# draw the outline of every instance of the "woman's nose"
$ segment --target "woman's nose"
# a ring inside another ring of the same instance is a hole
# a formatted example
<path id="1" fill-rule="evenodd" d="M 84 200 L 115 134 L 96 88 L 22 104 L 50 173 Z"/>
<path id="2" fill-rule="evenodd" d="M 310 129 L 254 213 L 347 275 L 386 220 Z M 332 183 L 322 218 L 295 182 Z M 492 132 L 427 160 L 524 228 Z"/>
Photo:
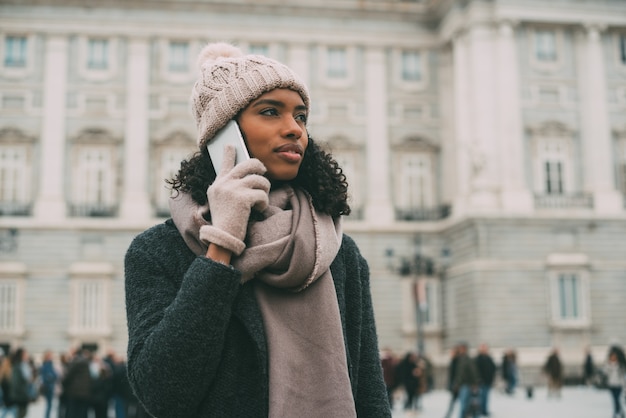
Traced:
<path id="1" fill-rule="evenodd" d="M 304 128 L 301 126 L 295 118 L 288 118 L 286 125 L 284 129 L 284 136 L 287 137 L 298 139 L 302 136 Z"/>

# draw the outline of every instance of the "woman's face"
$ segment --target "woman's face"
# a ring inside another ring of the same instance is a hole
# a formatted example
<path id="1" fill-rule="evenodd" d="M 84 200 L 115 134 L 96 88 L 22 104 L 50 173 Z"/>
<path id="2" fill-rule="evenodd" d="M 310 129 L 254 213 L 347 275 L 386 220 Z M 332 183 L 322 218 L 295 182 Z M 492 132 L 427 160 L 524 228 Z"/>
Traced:
<path id="1" fill-rule="evenodd" d="M 253 101 L 243 110 L 238 119 L 239 125 L 247 144 L 248 150 L 251 156 L 260 160 L 267 169 L 266 176 L 271 180 L 289 181 L 296 177 L 308 144 L 308 138 L 306 127 L 308 111 L 299 93 L 288 89 L 276 89 L 262 95 Z"/>

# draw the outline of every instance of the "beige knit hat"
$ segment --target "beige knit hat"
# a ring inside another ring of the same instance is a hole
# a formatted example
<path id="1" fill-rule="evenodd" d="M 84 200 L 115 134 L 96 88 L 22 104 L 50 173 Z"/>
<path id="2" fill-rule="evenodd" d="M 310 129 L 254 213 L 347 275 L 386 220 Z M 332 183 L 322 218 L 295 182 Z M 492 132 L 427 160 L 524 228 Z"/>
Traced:
<path id="1" fill-rule="evenodd" d="M 261 55 L 244 55 L 239 48 L 227 43 L 211 43 L 204 47 L 199 56 L 198 63 L 200 70 L 200 76 L 194 85 L 191 96 L 191 103 L 193 114 L 196 120 L 198 131 L 198 137 L 197 141 L 200 148 L 204 147 L 213 136 L 252 101 L 264 93 L 277 88 L 285 88 L 293 90 L 300 94 L 306 107 L 311 106 L 307 87 L 291 69 L 282 63 Z"/>

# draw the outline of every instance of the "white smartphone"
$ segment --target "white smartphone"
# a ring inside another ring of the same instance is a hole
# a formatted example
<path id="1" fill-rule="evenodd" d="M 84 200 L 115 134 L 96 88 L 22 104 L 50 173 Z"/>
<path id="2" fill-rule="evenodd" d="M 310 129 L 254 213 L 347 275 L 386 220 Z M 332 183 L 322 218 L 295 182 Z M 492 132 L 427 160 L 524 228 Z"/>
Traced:
<path id="1" fill-rule="evenodd" d="M 207 148 L 216 173 L 219 174 L 222 165 L 224 150 L 224 146 L 228 144 L 234 146 L 236 150 L 236 158 L 235 165 L 251 158 L 247 149 L 242 135 L 237 123 L 235 120 L 230 120 L 226 126 L 219 131 L 211 141 L 207 144 Z"/>

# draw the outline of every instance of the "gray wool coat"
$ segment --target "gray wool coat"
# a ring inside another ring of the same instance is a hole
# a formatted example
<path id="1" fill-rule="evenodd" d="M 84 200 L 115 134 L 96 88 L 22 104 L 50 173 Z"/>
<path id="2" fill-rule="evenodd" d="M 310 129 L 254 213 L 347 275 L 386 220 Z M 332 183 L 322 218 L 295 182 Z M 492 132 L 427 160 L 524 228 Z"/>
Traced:
<path id="1" fill-rule="evenodd" d="M 134 239 L 127 252 L 125 260 L 126 302 L 129 338 L 128 351 L 128 375 L 133 390 L 148 412 L 160 418 L 223 417 L 268 417 L 268 357 L 262 317 L 254 295 L 253 283 L 240 284 L 241 273 L 233 268 L 191 253 L 172 221 L 169 220 L 142 233 Z M 337 294 L 346 346 L 348 368 L 358 417 L 391 417 L 380 361 L 369 284 L 368 266 L 352 239 L 344 235 L 341 249 L 330 267 Z"/>

